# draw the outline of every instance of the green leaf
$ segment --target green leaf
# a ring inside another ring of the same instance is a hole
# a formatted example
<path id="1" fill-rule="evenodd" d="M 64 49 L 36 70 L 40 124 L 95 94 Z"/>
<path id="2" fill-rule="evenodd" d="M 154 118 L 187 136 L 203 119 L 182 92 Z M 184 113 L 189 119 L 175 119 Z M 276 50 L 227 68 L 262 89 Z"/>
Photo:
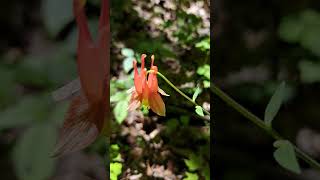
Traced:
<path id="1" fill-rule="evenodd" d="M 192 173 L 186 172 L 186 177 L 182 179 L 185 180 L 198 180 L 199 178 L 197 174 L 196 173 Z"/>
<path id="2" fill-rule="evenodd" d="M 120 91 L 116 93 L 110 97 L 110 102 L 114 102 L 123 101 L 127 99 L 128 95 L 125 91 Z"/>
<path id="3" fill-rule="evenodd" d="M 17 81 L 23 84 L 26 84 L 38 87 L 47 87 L 49 83 L 49 81 L 47 72 L 47 68 L 46 64 L 48 62 L 39 57 L 29 56 L 28 56 L 23 59 L 20 64 L 18 64 L 16 76 Z"/>
<path id="4" fill-rule="evenodd" d="M 0 112 L 0 130 L 3 129 L 32 124 L 33 122 L 46 119 L 49 111 L 48 97 L 28 96 L 20 100 L 16 105 L 15 105 L 7 109 L 2 112 Z"/>
<path id="5" fill-rule="evenodd" d="M 126 101 L 119 101 L 116 105 L 114 109 L 114 114 L 117 122 L 120 124 L 124 121 L 128 114 L 127 107 L 128 109 L 128 102 Z"/>
<path id="6" fill-rule="evenodd" d="M 210 81 L 204 80 L 203 83 L 204 88 L 210 88 Z"/>
<path id="7" fill-rule="evenodd" d="M 313 53 L 318 56 L 320 56 L 320 39 L 318 35 L 320 30 L 320 13 L 317 13 L 319 12 L 313 10 L 307 9 L 300 14 L 301 21 L 304 23 L 300 26 L 304 28 L 303 29 L 302 35 L 300 39 L 300 42 L 303 47 L 309 50 Z"/>
<path id="8" fill-rule="evenodd" d="M 282 82 L 273 95 L 268 104 L 266 108 L 265 113 L 264 120 L 267 126 L 268 125 L 270 128 L 272 124 L 272 121 L 278 112 L 280 108 L 284 98 L 285 94 L 285 82 Z"/>
<path id="9" fill-rule="evenodd" d="M 201 92 L 201 90 L 198 86 L 194 93 L 192 99 L 195 103 L 195 101 L 196 99 Z"/>
<path id="10" fill-rule="evenodd" d="M 289 16 L 282 19 L 279 28 L 279 37 L 288 42 L 294 43 L 292 42 L 298 42 L 303 30 L 304 26 L 302 26 L 302 23 L 298 17 L 290 16 Z"/>
<path id="11" fill-rule="evenodd" d="M 117 152 L 118 152 L 120 148 L 118 144 L 112 144 L 111 146 L 111 150 Z"/>
<path id="12" fill-rule="evenodd" d="M 288 141 L 286 140 L 279 140 L 275 142 L 274 143 L 274 147 L 276 147 L 277 148 L 274 153 L 274 157 L 277 162 L 283 167 L 286 169 L 298 174 L 301 173 L 301 170 L 296 157 L 293 145 Z"/>
<path id="13" fill-rule="evenodd" d="M 46 66 L 47 68 L 47 76 L 50 83 L 50 84 L 59 85 L 63 84 L 64 83 L 77 76 L 77 73 L 75 61 L 69 56 L 64 55 L 60 53 L 59 56 L 53 57 L 55 58 L 50 61 L 49 60 Z"/>
<path id="14" fill-rule="evenodd" d="M 63 122 L 65 118 L 65 115 L 68 109 L 69 105 L 69 103 L 67 102 L 62 102 L 58 104 L 53 107 L 49 107 L 53 110 L 51 110 L 49 115 L 48 120 L 49 121 L 56 124 L 57 125 L 61 125 Z"/>
<path id="15" fill-rule="evenodd" d="M 204 65 L 199 67 L 198 66 L 197 73 L 197 74 L 201 75 L 205 77 L 210 80 L 210 66 L 207 64 Z"/>
<path id="16" fill-rule="evenodd" d="M 319 57 L 320 57 L 320 37 L 318 36 L 319 34 L 320 29 L 320 25 L 316 25 L 312 26 L 308 27 L 309 28 L 305 30 L 303 35 L 301 39 L 301 45 L 305 48 L 309 50 L 313 53 Z M 320 21 L 320 19 L 317 20 Z"/>
<path id="17" fill-rule="evenodd" d="M 320 13 L 312 9 L 307 9 L 305 10 L 300 13 L 300 17 L 304 24 L 305 25 L 307 26 L 320 25 L 319 18 L 320 20 Z"/>
<path id="18" fill-rule="evenodd" d="M 202 174 L 205 178 L 205 180 L 210 180 L 210 170 L 209 166 L 207 166 L 202 170 Z"/>
<path id="19" fill-rule="evenodd" d="M 124 60 L 122 66 L 123 64 L 123 68 L 127 74 L 133 67 L 133 62 L 134 58 L 132 57 L 126 57 Z"/>
<path id="20" fill-rule="evenodd" d="M 306 60 L 304 60 L 299 62 L 300 77 L 302 82 L 307 83 L 313 83 L 320 82 L 320 63 L 317 63 Z"/>
<path id="21" fill-rule="evenodd" d="M 120 153 L 116 154 L 116 156 L 112 158 L 112 161 L 121 161 L 122 159 Z"/>
<path id="22" fill-rule="evenodd" d="M 132 49 L 128 48 L 124 48 L 122 49 L 121 50 L 121 54 L 126 57 L 133 57 L 134 55 L 134 51 Z"/>
<path id="23" fill-rule="evenodd" d="M 19 140 L 14 148 L 13 153 L 13 157 L 15 168 L 17 174 L 19 179 L 24 180 L 38 180 L 49 179 L 53 172 L 55 166 L 54 159 L 50 157 L 55 143 L 57 134 L 51 123 L 40 123 L 42 124 L 37 124 L 27 130 Z"/>
<path id="24" fill-rule="evenodd" d="M 14 73 L 8 69 L 6 68 L 0 67 L 0 81 L 3 85 L 0 89 L 0 108 L 1 110 L 3 106 L 4 107 L 8 105 L 17 98 L 15 95 L 15 90 L 14 90 L 16 85 L 14 81 Z"/>
<path id="25" fill-rule="evenodd" d="M 195 109 L 195 111 L 198 115 L 203 116 L 204 116 L 203 110 L 201 106 L 196 106 Z"/>
<path id="26" fill-rule="evenodd" d="M 208 37 L 195 44 L 195 47 L 199 48 L 201 51 L 205 51 L 210 50 L 210 38 Z"/>
<path id="27" fill-rule="evenodd" d="M 122 164 L 117 162 L 113 163 L 110 163 L 110 176 L 111 180 L 117 180 L 119 175 L 121 174 L 122 170 Z"/>
<path id="28" fill-rule="evenodd" d="M 110 157 L 112 160 L 113 161 L 120 161 L 122 160 L 121 155 L 119 152 L 120 148 L 118 144 L 112 144 L 110 147 Z"/>
<path id="29" fill-rule="evenodd" d="M 43 3 L 43 8 L 44 16 L 43 14 L 44 19 L 43 21 L 47 30 L 52 37 L 56 37 L 61 30 L 70 22 L 73 20 L 73 13 L 72 1 L 58 0 L 45 0 Z"/>
<path id="30" fill-rule="evenodd" d="M 184 161 L 189 170 L 190 171 L 194 171 L 200 169 L 202 165 L 203 160 L 196 155 L 192 153 L 192 154 L 189 155 L 187 160 L 186 158 Z"/>

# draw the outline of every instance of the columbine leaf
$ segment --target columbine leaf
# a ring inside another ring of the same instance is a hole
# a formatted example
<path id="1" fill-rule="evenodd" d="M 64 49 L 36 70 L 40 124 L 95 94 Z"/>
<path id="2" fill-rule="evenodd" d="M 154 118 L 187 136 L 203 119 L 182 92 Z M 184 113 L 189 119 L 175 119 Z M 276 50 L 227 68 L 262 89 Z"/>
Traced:
<path id="1" fill-rule="evenodd" d="M 201 90 L 198 86 L 194 93 L 192 99 L 194 102 L 198 96 L 201 92 Z"/>
<path id="2" fill-rule="evenodd" d="M 208 37 L 195 44 L 195 47 L 199 48 L 201 51 L 205 51 L 210 50 L 210 38 Z"/>
<path id="3" fill-rule="evenodd" d="M 278 112 L 281 106 L 282 102 L 284 98 L 285 87 L 285 83 L 283 81 L 280 86 L 277 89 L 275 93 L 274 93 L 267 106 L 265 112 L 264 120 L 266 124 L 270 127 L 271 127 L 272 121 Z"/>
<path id="4" fill-rule="evenodd" d="M 210 66 L 207 64 L 204 65 L 200 67 L 198 67 L 197 71 L 197 75 L 198 74 L 207 78 L 208 79 L 210 79 Z"/>
<path id="5" fill-rule="evenodd" d="M 298 174 L 301 173 L 301 170 L 296 157 L 293 145 L 288 141 L 286 140 L 279 140 L 275 142 L 274 141 L 274 145 L 277 149 L 274 152 L 274 157 L 277 162 L 283 167 L 286 169 Z"/>
<path id="6" fill-rule="evenodd" d="M 133 67 L 133 62 L 134 58 L 132 57 L 126 57 L 124 60 L 122 66 L 123 64 L 123 69 L 126 70 L 124 71 L 128 73 Z"/>
<path id="7" fill-rule="evenodd" d="M 123 48 L 122 50 L 121 48 L 121 54 L 126 57 L 133 57 L 134 55 L 134 51 L 131 49 L 127 48 Z"/>
<path id="8" fill-rule="evenodd" d="M 200 169 L 202 165 L 202 161 L 203 161 L 200 157 L 192 153 L 192 154 L 189 155 L 188 159 L 185 159 L 184 161 L 186 165 L 190 171 L 194 171 Z"/>
<path id="9" fill-rule="evenodd" d="M 204 80 L 203 83 L 204 88 L 210 88 L 210 81 Z"/>
<path id="10" fill-rule="evenodd" d="M 182 179 L 185 180 L 198 180 L 199 178 L 197 174 L 196 173 L 192 173 L 186 172 L 186 177 Z"/>
<path id="11" fill-rule="evenodd" d="M 117 162 L 113 163 L 111 163 L 110 166 L 110 176 L 111 180 L 117 180 L 119 175 L 121 174 L 122 168 L 122 164 Z"/>
<path id="12" fill-rule="evenodd" d="M 114 114 L 117 122 L 120 124 L 124 121 L 128 114 L 127 110 L 128 106 L 128 102 L 126 100 L 124 101 L 119 101 L 116 105 L 114 109 Z"/>
<path id="13" fill-rule="evenodd" d="M 128 95 L 126 92 L 122 91 L 116 93 L 110 97 L 110 102 L 114 102 L 123 101 L 127 99 Z"/>
<path id="14" fill-rule="evenodd" d="M 204 114 L 201 106 L 196 106 L 195 109 L 195 111 L 198 115 L 203 116 L 204 116 Z"/>

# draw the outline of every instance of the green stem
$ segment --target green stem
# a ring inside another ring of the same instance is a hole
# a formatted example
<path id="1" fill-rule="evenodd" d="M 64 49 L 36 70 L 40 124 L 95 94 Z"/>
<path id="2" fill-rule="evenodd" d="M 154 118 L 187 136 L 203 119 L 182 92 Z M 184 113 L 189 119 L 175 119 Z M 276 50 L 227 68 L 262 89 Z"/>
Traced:
<path id="1" fill-rule="evenodd" d="M 220 98 L 226 103 L 252 122 L 253 123 L 262 129 L 276 140 L 284 140 L 275 130 L 265 124 L 263 120 L 253 114 L 241 105 L 238 103 L 225 93 L 216 86 L 212 84 L 211 88 L 214 94 L 215 94 Z M 294 145 L 295 152 L 296 152 L 298 156 L 312 167 L 318 170 L 320 170 L 320 164 L 311 157 L 305 153 L 296 146 Z"/>
<path id="2" fill-rule="evenodd" d="M 158 75 L 176 91 L 185 98 L 189 101 L 196 106 L 197 106 L 201 107 L 204 112 L 208 115 L 210 116 L 210 113 L 203 108 L 189 97 L 180 90 L 172 83 L 163 75 L 159 72 L 157 72 L 157 76 Z M 151 69 L 150 72 L 152 71 Z"/>

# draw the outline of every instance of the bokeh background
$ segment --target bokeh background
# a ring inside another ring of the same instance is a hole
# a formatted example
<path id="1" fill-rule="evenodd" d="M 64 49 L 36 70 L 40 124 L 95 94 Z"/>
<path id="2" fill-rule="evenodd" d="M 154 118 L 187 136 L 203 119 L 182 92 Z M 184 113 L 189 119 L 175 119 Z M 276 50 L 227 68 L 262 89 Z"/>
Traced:
<path id="1" fill-rule="evenodd" d="M 320 131 L 319 95 L 320 69 L 320 2 L 315 0 L 295 0 L 291 1 L 285 0 L 272 0 L 268 1 L 254 0 L 237 1 L 233 0 L 218 0 L 214 2 L 213 38 L 213 75 L 215 83 L 223 89 L 237 101 L 263 119 L 265 109 L 271 96 L 283 80 L 287 83 L 285 103 L 273 122 L 273 126 L 280 134 L 294 142 L 299 147 L 319 161 L 320 157 L 319 135 Z M 320 175 L 303 162 L 299 161 L 303 171 L 300 175 L 293 174 L 280 167 L 273 158 L 273 139 L 219 99 L 220 98 L 213 96 L 213 103 L 214 118 L 216 122 L 214 145 L 213 149 L 215 166 L 213 175 L 220 180 L 265 180 L 269 179 L 308 180 L 320 179 Z"/>
<path id="2" fill-rule="evenodd" d="M 201 117 L 196 114 L 194 107 L 160 79 L 158 84 L 171 97 L 163 97 L 167 110 L 167 116 L 162 118 L 145 109 L 130 112 L 126 111 L 130 95 L 125 92 L 133 86 L 132 65 L 133 58 L 139 60 L 142 53 L 148 54 L 146 67 L 150 67 L 150 55 L 155 54 L 155 63 L 161 72 L 191 98 L 198 86 L 202 90 L 196 101 L 209 111 L 210 66 L 209 61 L 210 53 L 209 18 L 210 1 L 165 0 L 111 0 L 111 9 L 111 95 L 113 130 L 110 149 L 112 160 L 111 179 L 210 179 L 209 164 L 210 155 L 209 140 L 209 117 Z M 55 144 L 58 128 L 62 123 L 69 101 L 54 102 L 51 93 L 77 77 L 75 58 L 77 31 L 72 12 L 72 0 L 13 0 L 2 2 L 0 14 L 1 29 L 0 58 L 0 179 L 11 180 L 70 180 L 105 179 L 105 169 L 104 162 L 105 142 L 102 137 L 84 151 L 58 158 L 49 158 Z M 100 0 L 87 0 L 86 9 L 92 34 L 96 34 L 100 9 Z"/>

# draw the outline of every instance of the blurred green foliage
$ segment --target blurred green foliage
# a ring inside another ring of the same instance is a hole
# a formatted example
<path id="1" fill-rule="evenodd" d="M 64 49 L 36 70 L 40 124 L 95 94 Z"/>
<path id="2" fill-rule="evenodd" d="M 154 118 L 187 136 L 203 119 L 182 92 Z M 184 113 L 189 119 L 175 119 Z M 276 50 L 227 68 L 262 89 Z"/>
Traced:
<path id="1" fill-rule="evenodd" d="M 300 72 L 300 77 L 302 82 L 307 83 L 312 83 L 320 81 L 319 71 L 320 67 L 319 63 L 320 51 L 320 39 L 319 35 L 320 29 L 320 13 L 314 10 L 310 9 L 306 9 L 296 14 L 285 16 L 282 20 L 279 26 L 279 35 L 281 39 L 290 43 L 297 43 L 302 47 L 310 52 L 313 56 L 312 58 L 308 59 L 305 58 L 301 59 L 298 65 Z"/>
<path id="2" fill-rule="evenodd" d="M 110 176 L 111 180 L 117 180 L 119 175 L 121 174 L 122 170 L 122 165 L 121 160 L 120 149 L 118 145 L 116 144 L 114 144 L 110 146 L 110 156 L 112 160 L 112 162 L 110 164 Z"/>

